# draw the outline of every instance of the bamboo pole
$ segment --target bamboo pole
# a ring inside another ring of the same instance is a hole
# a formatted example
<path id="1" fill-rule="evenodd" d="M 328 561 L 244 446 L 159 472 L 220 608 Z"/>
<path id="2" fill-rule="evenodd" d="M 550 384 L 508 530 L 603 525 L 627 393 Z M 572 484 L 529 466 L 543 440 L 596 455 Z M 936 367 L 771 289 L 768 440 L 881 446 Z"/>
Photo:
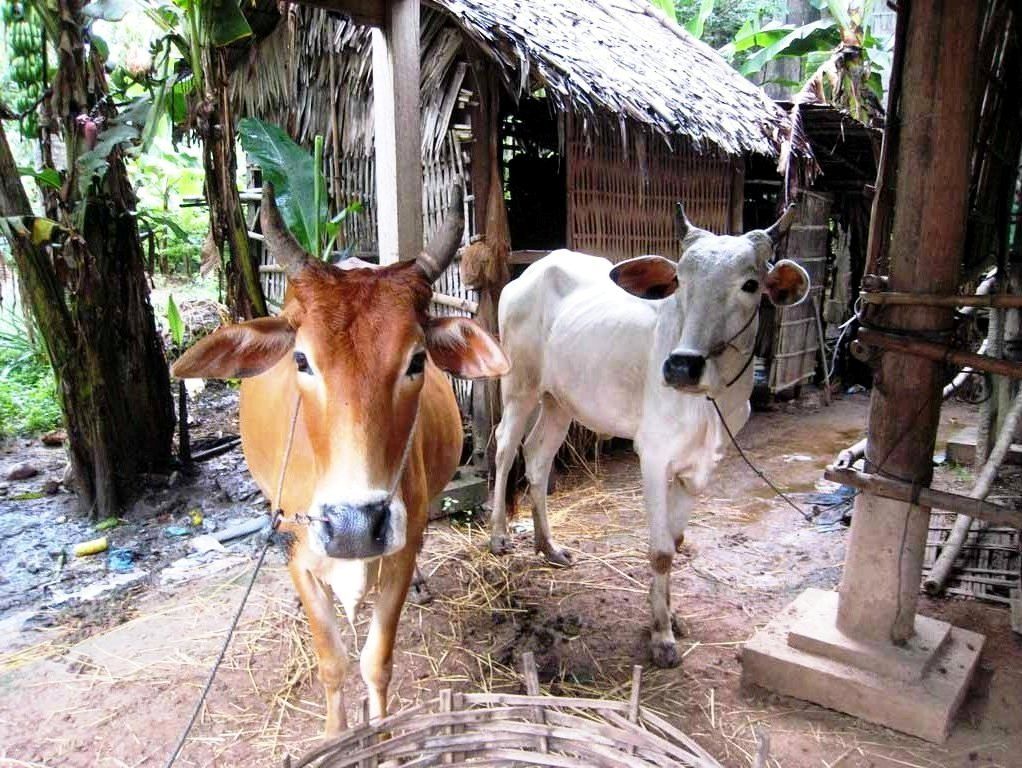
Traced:
<path id="1" fill-rule="evenodd" d="M 912 338 L 903 337 L 866 328 L 860 328 L 856 341 L 867 346 L 872 346 L 937 362 L 944 362 L 963 367 L 967 366 L 976 370 L 1000 375 L 1015 379 L 1022 379 L 1022 363 L 999 359 L 974 353 L 953 349 L 945 345 Z"/>
<path id="2" fill-rule="evenodd" d="M 904 292 L 878 292 L 862 291 L 860 296 L 864 304 L 911 306 L 918 305 L 940 307 L 970 307 L 1015 309 L 1022 308 L 1022 295 L 999 294 L 947 295 Z"/>
<path id="3" fill-rule="evenodd" d="M 994 524 L 1012 526 L 1022 530 L 1022 512 L 985 501 L 981 498 L 956 494 L 927 487 L 920 487 L 892 478 L 857 471 L 853 469 L 830 464 L 823 473 L 826 479 L 884 498 L 917 504 L 917 506 L 935 508 L 968 515 Z"/>
<path id="4" fill-rule="evenodd" d="M 968 498 L 982 500 L 988 495 L 999 468 L 1012 444 L 1016 428 L 1022 416 L 1022 391 L 1016 397 L 1002 424 L 997 440 Z M 990 518 L 974 514 L 970 516 L 960 513 L 939 557 L 932 567 L 929 577 L 924 581 L 924 587 L 928 594 L 935 595 L 941 591 L 965 542 L 974 517 L 990 521 Z M 1015 512 L 1016 522 L 1010 524 L 1022 530 L 1022 513 Z"/>

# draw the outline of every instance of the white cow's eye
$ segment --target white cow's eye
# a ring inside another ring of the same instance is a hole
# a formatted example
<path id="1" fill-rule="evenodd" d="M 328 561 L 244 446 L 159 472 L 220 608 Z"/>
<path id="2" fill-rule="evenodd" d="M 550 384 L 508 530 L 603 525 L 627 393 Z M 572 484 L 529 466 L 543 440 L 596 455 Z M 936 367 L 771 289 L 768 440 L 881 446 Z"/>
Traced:
<path id="1" fill-rule="evenodd" d="M 741 286 L 741 290 L 748 293 L 755 293 L 759 288 L 759 282 L 753 279 L 749 279 Z"/>
<path id="2" fill-rule="evenodd" d="M 312 372 L 306 356 L 305 354 L 297 350 L 294 354 L 294 360 L 298 371 L 302 373 L 311 374 Z"/>
<path id="3" fill-rule="evenodd" d="M 423 372 L 426 360 L 426 355 L 425 351 L 419 351 L 413 355 L 409 363 L 406 373 L 407 376 L 415 376 Z"/>

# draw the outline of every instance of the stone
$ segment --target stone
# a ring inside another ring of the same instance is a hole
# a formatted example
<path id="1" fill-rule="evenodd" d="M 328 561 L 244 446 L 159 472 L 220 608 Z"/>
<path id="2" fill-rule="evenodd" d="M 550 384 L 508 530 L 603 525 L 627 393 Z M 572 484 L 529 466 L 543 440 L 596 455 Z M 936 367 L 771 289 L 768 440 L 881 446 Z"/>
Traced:
<path id="1" fill-rule="evenodd" d="M 16 465 L 9 470 L 6 475 L 6 479 L 10 481 L 19 481 L 29 479 L 39 474 L 39 469 L 29 462 L 24 462 Z"/>
<path id="2" fill-rule="evenodd" d="M 40 439 L 43 444 L 48 447 L 61 447 L 67 439 L 67 435 L 66 431 L 62 429 L 59 429 L 43 434 Z"/>
<path id="3" fill-rule="evenodd" d="M 743 683 L 809 701 L 940 744 L 946 739 L 975 672 L 985 640 L 984 636 L 926 617 L 916 617 L 916 634 L 904 647 L 853 639 L 836 629 L 838 594 L 828 590 L 808 589 L 745 644 L 742 654 Z"/>
<path id="4" fill-rule="evenodd" d="M 429 514 L 429 519 L 434 520 L 446 517 L 453 513 L 468 510 L 482 505 L 487 500 L 488 488 L 486 478 L 474 473 L 469 467 L 461 467 L 455 476 L 440 495 L 431 503 Z"/>

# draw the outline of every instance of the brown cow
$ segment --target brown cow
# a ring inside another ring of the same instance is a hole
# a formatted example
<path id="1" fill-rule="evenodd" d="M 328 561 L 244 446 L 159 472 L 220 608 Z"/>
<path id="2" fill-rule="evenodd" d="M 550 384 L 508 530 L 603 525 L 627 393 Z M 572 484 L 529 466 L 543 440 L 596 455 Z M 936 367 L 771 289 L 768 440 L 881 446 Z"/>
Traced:
<path id="1" fill-rule="evenodd" d="M 463 443 L 461 420 L 452 387 L 442 370 L 466 378 L 501 376 L 510 366 L 498 344 L 470 319 L 428 316 L 433 282 L 453 258 L 463 227 L 459 198 L 454 202 L 440 232 L 417 259 L 381 268 L 345 270 L 310 259 L 284 227 L 268 184 L 264 195 L 262 219 L 266 245 L 291 279 L 281 315 L 225 327 L 198 343 L 173 366 L 178 377 L 241 378 L 240 424 L 244 453 L 253 476 L 268 499 L 275 501 L 281 483 L 282 530 L 291 535 L 288 568 L 308 617 L 326 699 L 326 736 L 335 736 L 347 727 L 342 691 L 348 660 L 331 593 L 340 600 L 350 618 L 370 588 L 378 587 L 373 620 L 359 661 L 374 719 L 385 715 L 396 629 L 428 518 L 428 502 L 442 491 L 458 465 Z"/>

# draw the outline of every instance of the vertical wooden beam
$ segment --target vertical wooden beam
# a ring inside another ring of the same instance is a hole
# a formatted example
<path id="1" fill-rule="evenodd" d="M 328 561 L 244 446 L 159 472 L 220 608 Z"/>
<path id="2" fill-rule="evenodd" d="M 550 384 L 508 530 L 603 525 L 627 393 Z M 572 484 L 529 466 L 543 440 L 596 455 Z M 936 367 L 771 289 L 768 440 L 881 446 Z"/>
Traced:
<path id="1" fill-rule="evenodd" d="M 899 110 L 893 117 L 899 130 L 895 203 L 890 249 L 890 290 L 932 293 L 954 293 L 965 246 L 971 154 L 978 93 L 977 53 L 981 18 L 985 4 L 969 0 L 937 0 L 910 3 Z M 900 644 L 912 637 L 930 509 L 865 494 L 857 499 L 838 608 L 838 627 L 855 638 Z M 866 457 L 873 473 L 925 486 L 932 478 L 932 458 L 942 399 L 943 365 L 886 351 L 876 378 L 871 400 Z M 952 309 L 891 306 L 871 319 L 906 334 L 939 332 L 952 327 Z M 876 221 L 870 238 L 878 236 Z"/>
<path id="2" fill-rule="evenodd" d="M 420 9 L 419 0 L 392 0 L 386 4 L 382 26 L 372 30 L 377 212 L 380 263 L 385 264 L 416 257 L 423 247 L 422 210 L 422 179 L 420 121 Z"/>

